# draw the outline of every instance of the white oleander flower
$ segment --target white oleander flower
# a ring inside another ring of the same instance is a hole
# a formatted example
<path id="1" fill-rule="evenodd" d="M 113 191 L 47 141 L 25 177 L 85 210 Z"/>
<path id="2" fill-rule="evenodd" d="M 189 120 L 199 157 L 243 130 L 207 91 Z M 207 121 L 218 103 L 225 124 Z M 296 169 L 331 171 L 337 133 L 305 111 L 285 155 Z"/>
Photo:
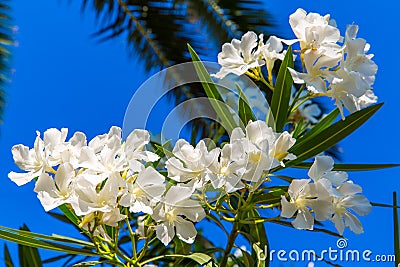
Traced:
<path id="1" fill-rule="evenodd" d="M 296 229 L 307 229 L 312 230 L 314 225 L 314 218 L 310 212 L 310 208 L 314 211 L 316 219 L 320 221 L 330 219 L 332 215 L 332 201 L 329 193 L 323 184 L 317 182 L 317 183 L 310 184 L 311 179 L 303 179 L 299 180 L 293 180 L 289 186 L 288 193 L 290 197 L 290 201 L 287 200 L 285 196 L 282 196 L 281 201 L 282 209 L 281 216 L 285 218 L 292 218 L 297 213 L 296 217 L 292 224 Z"/>
<path id="2" fill-rule="evenodd" d="M 172 152 L 175 156 L 168 159 L 166 163 L 166 167 L 168 171 L 168 177 L 178 182 L 185 182 L 193 180 L 201 186 L 203 185 L 206 172 L 207 172 L 207 168 L 217 161 L 220 153 L 220 148 L 215 148 L 210 151 L 208 151 L 204 141 L 201 140 L 198 144 L 194 147 L 184 140 L 180 139 L 176 143 Z"/>
<path id="3" fill-rule="evenodd" d="M 340 171 L 332 171 L 334 167 L 334 161 L 331 157 L 327 156 L 316 156 L 314 162 L 310 168 L 308 175 L 314 182 L 318 182 L 321 179 L 328 179 L 332 184 L 333 185 L 337 187 L 342 185 L 342 184 L 348 180 L 348 175 L 346 172 Z"/>
<path id="4" fill-rule="evenodd" d="M 210 171 L 206 175 L 207 180 L 210 180 L 212 185 L 215 189 L 223 187 L 227 193 L 231 193 L 243 188 L 244 184 L 241 182 L 241 178 L 243 175 L 245 165 L 244 152 L 242 144 L 237 143 L 231 144 L 225 144 L 221 151 L 221 156 L 219 160 L 214 162 L 210 165 L 208 169 Z"/>
<path id="5" fill-rule="evenodd" d="M 79 216 L 86 215 L 98 211 L 106 213 L 112 211 L 117 205 L 117 199 L 120 194 L 119 188 L 121 187 L 122 183 L 120 177 L 112 175 L 108 177 L 103 186 L 99 190 L 99 186 L 98 182 L 104 179 L 99 175 L 92 175 L 85 173 L 83 173 L 77 176 L 75 186 L 75 196 L 71 199 L 71 204 L 75 212 Z"/>
<path id="6" fill-rule="evenodd" d="M 248 32 L 242 36 L 241 40 L 234 39 L 229 43 L 225 43 L 222 47 L 222 51 L 218 55 L 218 63 L 222 66 L 218 73 L 212 75 L 220 79 L 231 73 L 235 74 L 239 76 L 244 74 L 250 69 L 258 67 L 263 65 L 266 63 L 260 59 L 260 53 L 258 41 L 259 39 L 254 32 Z M 262 40 L 259 41 L 262 43 Z"/>
<path id="7" fill-rule="evenodd" d="M 295 142 L 295 140 L 288 132 L 276 133 L 263 121 L 257 120 L 259 121 L 251 122 L 246 126 L 246 134 L 238 127 L 233 130 L 230 141 L 232 143 L 240 143 L 245 153 L 246 167 L 242 179 L 247 181 L 258 182 L 262 177 L 263 172 L 267 171 L 280 165 L 284 165 L 283 160 L 288 160 L 295 159 L 295 155 L 288 152 Z"/>
<path id="8" fill-rule="evenodd" d="M 145 150 L 145 146 L 150 142 L 150 136 L 149 132 L 145 130 L 136 129 L 130 133 L 123 145 L 126 159 L 129 165 L 131 171 L 135 172 L 139 172 L 141 170 L 145 168 L 142 162 L 153 162 L 158 160 L 159 156 L 152 152 Z"/>
<path id="9" fill-rule="evenodd" d="M 283 47 L 282 42 L 283 40 L 275 36 L 270 36 L 268 40 L 266 42 L 260 49 L 264 60 L 265 60 L 268 73 L 269 76 L 272 75 L 272 71 L 274 66 L 274 64 L 277 59 L 282 60 L 284 59 L 286 52 L 287 51 L 283 51 Z"/>
<path id="10" fill-rule="evenodd" d="M 320 56 L 314 51 L 310 50 L 310 51 L 305 52 L 303 62 L 307 73 L 301 73 L 291 68 L 288 68 L 292 76 L 294 83 L 301 84 L 305 83 L 307 87 L 307 90 L 314 94 L 326 94 L 327 92 L 326 86 L 326 82 L 325 78 L 327 74 L 326 68 L 326 62 L 320 58 Z"/>
<path id="11" fill-rule="evenodd" d="M 55 175 L 54 179 L 46 173 L 42 173 L 39 177 L 36 183 L 34 190 L 38 195 L 37 195 L 40 201 L 46 212 L 55 208 L 65 203 L 70 203 L 74 190 L 74 186 L 75 172 L 73 168 L 68 162 L 59 166 L 56 174 Z"/>
<path id="12" fill-rule="evenodd" d="M 66 144 L 66 138 L 68 133 L 68 129 L 66 128 L 62 128 L 61 131 L 55 128 L 50 128 L 44 132 L 43 139 L 46 155 L 46 157 L 50 165 L 54 166 L 62 163 L 62 159 L 61 152 L 63 151 Z"/>
<path id="13" fill-rule="evenodd" d="M 84 133 L 80 132 L 75 132 L 73 136 L 66 142 L 65 143 L 58 146 L 57 147 L 57 153 L 60 155 L 61 163 L 70 163 L 73 167 L 75 169 L 79 168 L 79 161 L 82 148 L 86 147 L 87 145 L 86 135 Z"/>
<path id="14" fill-rule="evenodd" d="M 168 245 L 176 234 L 178 238 L 185 242 L 190 244 L 194 242 L 197 232 L 192 222 L 197 222 L 201 220 L 205 217 L 205 213 L 198 201 L 190 199 L 193 189 L 188 187 L 172 186 L 166 193 L 164 201 L 159 203 L 153 210 L 152 218 L 159 223 L 155 228 L 157 237 L 164 245 Z M 185 219 L 180 216 L 185 216 Z"/>
<path id="15" fill-rule="evenodd" d="M 292 135 L 285 131 L 285 132 L 278 134 L 276 139 L 275 140 L 271 145 L 269 155 L 274 158 L 278 160 L 282 166 L 285 166 L 283 162 L 283 160 L 293 160 L 297 157 L 293 154 L 288 152 L 291 147 L 295 144 L 296 140 L 296 139 L 292 137 Z"/>
<path id="16" fill-rule="evenodd" d="M 143 212 L 148 214 L 152 214 L 153 210 L 153 206 L 160 200 L 166 189 L 164 176 L 163 176 L 152 167 L 148 167 L 142 171 L 138 173 L 137 177 L 131 182 L 128 178 L 127 185 L 127 191 L 122 195 L 120 199 L 119 204 L 125 207 L 129 207 L 130 212 L 136 213 Z"/>
<path id="17" fill-rule="evenodd" d="M 19 186 L 24 185 L 48 170 L 51 171 L 51 167 L 47 161 L 46 156 L 44 150 L 44 141 L 40 138 L 40 134 L 41 133 L 37 132 L 37 136 L 34 143 L 34 147 L 30 150 L 28 147 L 21 144 L 15 145 L 12 148 L 12 152 L 13 158 L 17 166 L 22 170 L 26 171 L 26 173 L 22 173 L 10 172 L 8 175 L 9 178 Z"/>
<path id="18" fill-rule="evenodd" d="M 273 140 L 272 134 L 273 136 L 274 134 L 271 128 L 261 121 L 254 122 L 250 122 L 246 128 L 246 134 L 239 127 L 234 129 L 231 134 L 230 143 L 242 146 L 243 147 L 245 163 L 245 170 L 241 178 L 244 180 L 257 183 L 262 178 L 263 172 L 271 169 L 279 165 L 278 160 L 269 156 L 269 144 L 268 139 Z"/>
<path id="19" fill-rule="evenodd" d="M 341 196 L 334 197 L 333 206 L 334 210 L 334 214 L 332 220 L 339 234 L 342 235 L 345 227 L 349 227 L 350 230 L 357 234 L 363 233 L 363 228 L 361 223 L 359 220 L 350 210 L 361 216 L 367 215 L 371 212 L 372 208 L 371 204 L 366 197 L 360 194 L 362 192 L 362 188 L 359 186 L 350 182 L 346 182 L 338 188 L 339 193 L 340 191 Z"/>
<path id="20" fill-rule="evenodd" d="M 325 55 L 331 58 L 337 58 L 341 48 L 336 42 L 341 41 L 340 32 L 330 21 L 330 15 L 322 16 L 316 13 L 308 13 L 299 7 L 289 18 L 289 23 L 294 33 L 300 42 L 300 45 L 302 52 L 315 51 L 320 55 Z"/>
<path id="21" fill-rule="evenodd" d="M 356 38 L 358 27 L 357 25 L 349 25 L 346 30 L 345 49 L 346 54 L 340 69 L 332 73 L 333 78 L 332 79 L 330 96 L 336 100 L 335 105 L 340 109 L 343 119 L 344 115 L 343 106 L 352 113 L 357 111 L 364 107 L 377 102 L 377 98 L 371 89 L 375 79 L 375 75 L 378 69 L 377 65 L 372 60 L 373 55 L 368 55 L 365 53 L 369 51 L 369 46 L 364 39 Z"/>

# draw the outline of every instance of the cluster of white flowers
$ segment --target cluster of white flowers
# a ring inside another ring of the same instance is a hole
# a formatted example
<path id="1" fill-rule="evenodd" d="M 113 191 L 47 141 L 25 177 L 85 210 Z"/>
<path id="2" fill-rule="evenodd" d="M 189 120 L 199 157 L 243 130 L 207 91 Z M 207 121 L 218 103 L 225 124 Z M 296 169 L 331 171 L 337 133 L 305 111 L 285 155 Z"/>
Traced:
<path id="1" fill-rule="evenodd" d="M 330 15 L 322 16 L 315 13 L 307 14 L 304 10 L 298 9 L 295 13 L 290 16 L 289 22 L 300 44 L 301 52 L 303 56 L 303 60 L 306 73 L 300 73 L 290 68 L 290 70 L 295 83 L 307 83 L 307 88 L 311 93 L 329 96 L 336 101 L 335 104 L 340 110 L 343 117 L 343 106 L 351 112 L 354 112 L 366 106 L 377 102 L 377 97 L 373 94 L 372 87 L 378 67 L 372 60 L 373 54 L 367 54 L 370 47 L 364 39 L 356 37 L 358 30 L 358 25 L 348 25 L 346 31 L 344 40 L 334 22 L 330 20 Z"/>
<path id="2" fill-rule="evenodd" d="M 169 179 L 176 181 L 175 185 L 169 184 L 162 174 L 147 163 L 158 161 L 160 157 L 144 148 L 150 141 L 150 134 L 144 130 L 134 130 L 123 142 L 120 128 L 112 127 L 108 133 L 97 136 L 87 143 L 86 136 L 78 131 L 67 141 L 67 129 L 50 129 L 45 132 L 42 140 L 39 131 L 32 149 L 20 144 L 13 147 L 12 152 L 15 162 L 24 173 L 9 172 L 9 178 L 19 186 L 37 179 L 34 191 L 38 194 L 38 197 L 46 212 L 63 204 L 69 204 L 75 213 L 82 218 L 81 227 L 96 234 L 107 236 L 101 225 L 117 226 L 118 222 L 125 219 L 127 215 L 122 211 L 122 207 L 128 208 L 131 213 L 149 214 L 155 222 L 156 235 L 164 244 L 168 244 L 176 234 L 182 240 L 188 243 L 193 243 L 197 232 L 193 224 L 205 218 L 205 213 L 198 199 L 193 198 L 195 191 L 203 189 L 206 183 L 210 182 L 212 186 L 230 193 L 243 188 L 246 181 L 254 183 L 262 181 L 263 173 L 283 163 L 284 159 L 292 159 L 296 157 L 286 152 L 296 142 L 288 132 L 277 134 L 262 121 L 248 123 L 245 134 L 239 127 L 232 132 L 231 143 L 225 145 L 222 149 L 216 147 L 209 152 L 203 140 L 194 147 L 182 139 L 177 141 L 172 152 L 174 156 L 165 161 Z"/>
<path id="3" fill-rule="evenodd" d="M 310 179 L 296 179 L 292 181 L 288 189 L 289 201 L 286 196 L 282 196 L 281 202 L 282 208 L 281 216 L 285 218 L 292 218 L 296 213 L 296 218 L 292 221 L 292 225 L 298 229 L 308 229 L 312 230 L 314 225 L 314 219 L 310 210 L 314 211 L 315 219 L 319 221 L 332 220 L 340 235 L 342 235 L 345 227 L 349 227 L 351 231 L 359 234 L 363 232 L 363 228 L 360 221 L 351 211 L 361 216 L 365 216 L 371 212 L 372 206 L 366 197 L 360 194 L 362 191 L 361 187 L 348 180 L 348 176 L 346 172 L 332 171 L 334 167 L 334 162 L 332 158 L 327 156 L 318 156 L 315 160 L 308 173 Z"/>
<path id="4" fill-rule="evenodd" d="M 26 173 L 19 173 L 11 172 L 8 177 L 18 185 L 22 185 L 37 177 L 34 191 L 38 194 L 38 198 L 46 211 L 53 209 L 65 203 L 70 204 L 75 214 L 82 217 L 81 227 L 96 234 L 107 235 L 101 225 L 117 226 L 118 222 L 126 218 L 126 214 L 121 214 L 121 207 L 129 208 L 129 212 L 150 214 L 157 222 L 164 221 L 156 226 L 157 234 L 163 242 L 168 243 L 175 234 L 173 226 L 174 221 L 178 237 L 186 241 L 193 241 L 196 234 L 193 224 L 177 215 L 183 215 L 194 221 L 202 219 L 205 214 L 199 203 L 189 199 L 192 192 L 179 189 L 179 200 L 175 197 L 177 188 L 173 186 L 166 192 L 166 178 L 151 166 L 145 167 L 145 163 L 157 161 L 160 157 L 144 148 L 150 142 L 150 134 L 144 130 L 134 130 L 123 143 L 121 136 L 121 129 L 113 126 L 108 133 L 95 137 L 88 143 L 84 134 L 80 132 L 75 133 L 67 142 L 67 129 L 58 130 L 53 128 L 46 131 L 43 139 L 37 134 L 33 150 L 21 144 L 13 146 L 12 151 L 15 162 Z M 182 207 L 190 205 L 191 209 L 167 209 L 163 206 L 165 202 Z M 168 233 L 169 239 L 161 238 L 163 234 Z"/>
<path id="5" fill-rule="evenodd" d="M 218 55 L 218 63 L 222 66 L 219 72 L 213 75 L 218 78 L 221 79 L 230 73 L 235 74 L 239 76 L 245 74 L 248 70 L 266 65 L 269 74 L 271 73 L 276 59 L 283 60 L 286 51 L 283 51 L 282 41 L 287 44 L 291 44 L 294 42 L 281 39 L 275 36 L 271 36 L 264 45 L 264 35 L 260 34 L 258 37 L 256 33 L 250 31 L 242 36 L 241 40 L 234 39 L 229 43 L 225 43 L 222 47 L 222 51 Z"/>
<path id="6" fill-rule="evenodd" d="M 280 165 L 284 165 L 284 160 L 295 159 L 295 155 L 289 153 L 288 151 L 294 144 L 296 140 L 287 132 L 277 133 L 263 121 L 255 121 L 248 124 L 245 129 L 245 133 L 240 127 L 234 129 L 231 134 L 230 143 L 224 145 L 222 149 L 216 147 L 210 151 L 207 150 L 205 142 L 201 141 L 194 147 L 182 139 L 177 142 L 172 152 L 175 156 L 168 159 L 166 163 L 166 167 L 170 178 L 178 182 L 183 182 L 197 189 L 203 188 L 206 183 L 210 182 L 215 189 L 222 188 L 229 193 L 234 192 L 244 187 L 244 182 L 249 182 L 254 185 L 258 185 L 262 181 L 263 173 L 268 171 Z"/>
<path id="7" fill-rule="evenodd" d="M 298 42 L 300 46 L 300 56 L 305 72 L 303 73 L 290 68 L 289 69 L 295 83 L 301 84 L 305 83 L 310 94 L 317 96 L 327 96 L 335 100 L 335 105 L 340 109 L 343 119 L 344 115 L 343 106 L 352 113 L 376 102 L 377 98 L 374 94 L 372 88 L 378 67 L 372 60 L 373 54 L 367 54 L 370 47 L 364 39 L 357 38 L 358 25 L 348 25 L 344 38 L 340 36 L 340 31 L 328 15 L 322 16 L 316 13 L 307 13 L 303 9 L 299 9 L 288 18 L 290 25 L 297 39 L 285 40 L 271 35 L 264 45 L 262 33 L 258 38 L 255 32 L 248 32 L 239 40 L 233 39 L 231 43 L 225 43 L 222 47 L 222 51 L 218 56 L 218 62 L 222 67 L 215 77 L 223 78 L 230 73 L 238 75 L 248 74 L 253 75 L 249 70 L 253 70 L 266 64 L 269 80 L 273 80 L 271 74 L 276 59 L 282 60 L 286 52 L 283 48 L 283 43 L 290 45 Z"/>

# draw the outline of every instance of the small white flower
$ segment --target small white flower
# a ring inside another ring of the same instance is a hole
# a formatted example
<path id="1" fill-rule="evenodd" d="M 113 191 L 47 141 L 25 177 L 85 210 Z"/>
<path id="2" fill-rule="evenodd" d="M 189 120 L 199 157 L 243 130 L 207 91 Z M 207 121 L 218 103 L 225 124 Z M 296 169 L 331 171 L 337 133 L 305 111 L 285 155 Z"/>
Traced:
<path id="1" fill-rule="evenodd" d="M 271 77 L 274 64 L 277 59 L 282 60 L 284 59 L 286 52 L 287 51 L 282 52 L 283 48 L 282 42 L 283 40 L 275 36 L 270 36 L 268 40 L 266 42 L 260 49 L 264 60 L 265 60 L 268 73 L 269 77 Z"/>
<path id="2" fill-rule="evenodd" d="M 327 156 L 317 156 L 308 173 L 309 177 L 313 179 L 314 183 L 324 178 L 329 180 L 332 184 L 333 185 L 337 187 L 342 185 L 348 179 L 348 175 L 346 172 L 340 171 L 332 171 L 334 167 L 334 161 L 331 157 Z"/>
<path id="3" fill-rule="evenodd" d="M 65 203 L 70 203 L 74 188 L 73 182 L 75 178 L 75 173 L 73 167 L 68 163 L 64 163 L 66 164 L 60 165 L 54 178 L 54 179 L 49 175 L 43 172 L 39 177 L 35 186 L 34 191 L 39 194 L 37 195 L 40 201 L 46 212 L 59 206 Z"/>
<path id="4" fill-rule="evenodd" d="M 153 162 L 158 160 L 160 156 L 158 156 L 152 152 L 145 150 L 145 146 L 150 142 L 150 135 L 148 131 L 144 130 L 135 129 L 127 138 L 124 144 L 124 148 L 125 156 L 130 168 L 134 172 L 138 172 L 144 168 L 143 161 L 148 162 Z"/>
<path id="5" fill-rule="evenodd" d="M 204 210 L 197 201 L 190 199 L 193 191 L 192 189 L 188 187 L 172 186 L 167 192 L 165 196 L 165 201 L 160 203 L 156 206 L 152 215 L 152 218 L 159 223 L 155 228 L 157 237 L 164 245 L 168 245 L 176 234 L 178 238 L 187 243 L 193 243 L 197 234 L 197 231 L 192 222 L 197 222 L 203 219 L 205 216 Z M 180 217 L 184 215 L 187 219 Z"/>
<path id="6" fill-rule="evenodd" d="M 243 174 L 244 170 L 245 161 L 243 156 L 244 154 L 243 148 L 238 142 L 233 144 L 225 144 L 222 150 L 220 160 L 214 162 L 210 165 L 208 169 L 210 172 L 206 174 L 207 180 L 210 180 L 212 185 L 215 189 L 225 187 L 226 192 L 231 193 L 238 190 L 243 188 L 244 184 L 240 181 Z"/>
<path id="7" fill-rule="evenodd" d="M 289 18 L 289 23 L 291 26 L 294 33 L 300 42 L 300 46 L 303 52 L 306 52 L 312 50 L 316 51 L 319 55 L 323 54 L 331 58 L 336 58 L 341 48 L 337 43 L 341 39 L 339 30 L 330 23 L 330 15 L 322 16 L 316 13 L 308 13 L 304 10 L 299 8 Z"/>
<path id="8" fill-rule="evenodd" d="M 49 168 L 46 158 L 44 150 L 44 145 L 43 141 L 40 137 L 40 133 L 37 131 L 37 136 L 34 143 L 34 148 L 30 149 L 26 146 L 19 144 L 12 147 L 13 158 L 17 166 L 22 170 L 26 171 L 26 173 L 22 173 L 10 172 L 8 175 L 9 178 L 19 186 L 23 185 L 29 182 L 43 173 Z"/>
<path id="9" fill-rule="evenodd" d="M 121 197 L 119 202 L 122 206 L 131 208 L 129 210 L 134 213 L 143 212 L 149 214 L 153 213 L 152 206 L 157 202 L 158 202 L 165 191 L 165 178 L 158 172 L 152 167 L 148 167 L 139 173 L 133 183 L 128 181 L 127 186 L 128 186 L 127 190 Z"/>
<path id="10" fill-rule="evenodd" d="M 283 195 L 281 199 L 282 211 L 281 216 L 285 218 L 292 218 L 297 211 L 296 219 L 291 224 L 297 229 L 306 229 L 313 230 L 314 218 L 311 213 L 309 208 L 313 209 L 316 219 L 320 221 L 330 219 L 332 212 L 332 201 L 329 193 L 321 183 L 310 184 L 311 179 L 303 179 L 299 180 L 293 180 L 290 185 L 288 191 L 290 198 L 290 202 Z"/>
<path id="11" fill-rule="evenodd" d="M 292 76 L 294 83 L 301 84 L 305 83 L 307 87 L 307 90 L 314 94 L 325 94 L 327 93 L 325 77 L 326 77 L 326 65 L 329 64 L 329 65 L 336 64 L 338 60 L 333 63 L 324 61 L 317 52 L 311 50 L 304 53 L 304 65 L 306 69 L 307 73 L 301 73 L 294 70 L 295 69 L 288 68 Z"/>
<path id="12" fill-rule="evenodd" d="M 109 212 L 116 208 L 117 203 L 117 199 L 119 195 L 119 188 L 121 184 L 120 177 L 116 177 L 112 176 L 108 177 L 101 189 L 98 189 L 98 185 L 97 182 L 102 180 L 102 177 L 99 175 L 91 175 L 84 173 L 77 176 L 77 180 L 75 184 L 75 195 L 71 201 L 72 206 L 75 212 L 79 216 L 86 215 L 93 212 L 98 211 L 105 212 Z"/>
<path id="13" fill-rule="evenodd" d="M 198 183 L 202 186 L 203 180 L 207 171 L 207 168 L 217 161 L 219 156 L 220 151 L 218 147 L 210 151 L 208 151 L 204 141 L 201 140 L 196 146 L 195 148 L 186 141 L 180 138 L 176 143 L 172 152 L 175 156 L 168 159 L 166 163 L 166 167 L 168 171 L 168 177 L 176 181 L 181 182 L 185 182 L 193 180 Z"/>
<path id="14" fill-rule="evenodd" d="M 364 107 L 377 102 L 377 98 L 371 89 L 372 85 L 375 80 L 375 75 L 378 69 L 377 65 L 372 60 L 373 55 L 367 55 L 364 53 L 368 52 L 369 46 L 364 39 L 356 38 L 358 27 L 357 25 L 348 25 L 346 32 L 345 47 L 346 55 L 340 69 L 332 73 L 333 78 L 332 79 L 330 96 L 336 100 L 335 105 L 340 109 L 343 119 L 344 115 L 343 106 L 352 113 L 357 111 Z"/>
<path id="15" fill-rule="evenodd" d="M 234 39 L 229 43 L 225 43 L 222 47 L 222 51 L 218 55 L 218 63 L 222 66 L 219 72 L 213 75 L 218 78 L 221 79 L 230 73 L 235 74 L 239 76 L 244 74 L 250 69 L 264 65 L 266 63 L 260 59 L 260 51 L 258 48 L 258 39 L 257 35 L 253 32 L 248 32 L 242 36 L 241 40 Z"/>
<path id="16" fill-rule="evenodd" d="M 345 227 L 349 227 L 351 231 L 357 234 L 363 233 L 363 228 L 361 223 L 359 220 L 350 210 L 354 211 L 357 215 L 363 216 L 367 215 L 371 212 L 372 208 L 371 204 L 366 197 L 360 194 L 362 191 L 361 187 L 350 182 L 346 182 L 337 189 L 343 195 L 334 198 L 333 209 L 334 207 L 334 215 L 332 219 L 339 234 L 342 235 Z"/>

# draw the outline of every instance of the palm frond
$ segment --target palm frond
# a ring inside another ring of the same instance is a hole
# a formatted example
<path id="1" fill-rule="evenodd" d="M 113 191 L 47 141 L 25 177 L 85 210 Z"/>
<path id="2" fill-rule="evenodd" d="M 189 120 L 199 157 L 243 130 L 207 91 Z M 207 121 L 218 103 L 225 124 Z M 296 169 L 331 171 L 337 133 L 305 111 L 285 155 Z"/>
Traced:
<path id="1" fill-rule="evenodd" d="M 0 2 L 0 123 L 2 116 L 4 107 L 5 99 L 5 91 L 4 89 L 9 80 L 8 77 L 10 72 L 9 61 L 11 52 L 10 51 L 10 47 L 13 43 L 12 31 L 13 27 L 11 23 L 12 19 L 9 15 L 10 9 L 8 2 L 10 1 L 2 0 Z"/>
<path id="2" fill-rule="evenodd" d="M 229 41 L 233 38 L 239 38 L 243 32 L 251 30 L 268 35 L 271 29 L 271 17 L 265 10 L 263 0 L 241 0 L 237 1 L 225 0 L 98 0 L 82 0 L 82 10 L 94 10 L 100 29 L 91 36 L 100 41 L 105 41 L 116 38 L 125 38 L 127 47 L 130 54 L 139 56 L 147 70 L 163 68 L 180 63 L 190 61 L 190 56 L 187 50 L 187 42 L 191 45 L 204 61 L 215 61 L 217 53 L 220 51 L 222 43 Z M 171 95 L 177 104 L 181 103 L 187 99 L 206 96 L 200 84 L 180 87 L 173 91 Z M 192 125 L 201 132 L 204 137 L 212 131 L 209 120 L 205 119 L 192 120 Z"/>

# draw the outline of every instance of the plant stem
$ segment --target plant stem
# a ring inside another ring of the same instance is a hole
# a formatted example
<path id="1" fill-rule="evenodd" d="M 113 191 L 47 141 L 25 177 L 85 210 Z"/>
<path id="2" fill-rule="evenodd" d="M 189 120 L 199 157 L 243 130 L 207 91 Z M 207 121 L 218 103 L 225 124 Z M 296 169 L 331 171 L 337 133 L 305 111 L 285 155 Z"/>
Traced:
<path id="1" fill-rule="evenodd" d="M 221 262 L 220 267 L 226 267 L 230 253 L 234 245 L 235 240 L 239 232 L 238 231 L 238 223 L 234 221 L 232 230 L 228 238 L 228 240 L 227 245 L 225 249 L 223 258 Z"/>

